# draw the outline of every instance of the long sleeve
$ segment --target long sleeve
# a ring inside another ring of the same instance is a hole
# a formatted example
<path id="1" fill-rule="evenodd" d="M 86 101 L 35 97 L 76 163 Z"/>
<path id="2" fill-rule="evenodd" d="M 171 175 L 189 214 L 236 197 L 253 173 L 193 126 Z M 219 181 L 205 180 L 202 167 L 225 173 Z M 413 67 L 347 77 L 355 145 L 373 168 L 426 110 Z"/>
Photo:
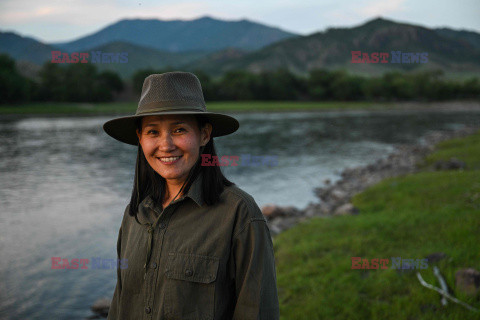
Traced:
<path id="1" fill-rule="evenodd" d="M 264 218 L 254 218 L 249 220 L 245 227 L 238 232 L 234 237 L 232 251 L 235 267 L 235 279 L 236 301 L 233 317 L 233 319 L 244 320 L 275 320 L 279 319 L 279 306 L 276 282 L 276 274 L 273 247 L 273 245 L 269 229 Z"/>
<path id="2" fill-rule="evenodd" d="M 120 268 L 121 264 L 119 262 L 117 265 L 117 281 L 112 300 L 109 310 L 107 320 L 113 320 L 118 319 L 118 314 L 119 302 L 122 289 L 121 276 Z M 122 225 L 119 230 L 117 242 L 117 259 L 121 259 L 121 244 L 122 230 L 123 222 Z M 116 260 L 119 261 L 121 260 Z"/>

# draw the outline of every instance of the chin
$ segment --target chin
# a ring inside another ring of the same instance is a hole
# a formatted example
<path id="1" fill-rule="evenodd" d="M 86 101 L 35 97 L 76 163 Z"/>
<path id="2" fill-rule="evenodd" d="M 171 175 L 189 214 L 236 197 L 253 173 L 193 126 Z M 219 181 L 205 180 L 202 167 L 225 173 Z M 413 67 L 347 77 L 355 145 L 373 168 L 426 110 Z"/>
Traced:
<path id="1" fill-rule="evenodd" d="M 179 172 L 173 172 L 169 171 L 167 172 L 163 171 L 161 174 L 158 170 L 157 172 L 165 179 L 178 179 L 187 174 L 189 173 Z"/>

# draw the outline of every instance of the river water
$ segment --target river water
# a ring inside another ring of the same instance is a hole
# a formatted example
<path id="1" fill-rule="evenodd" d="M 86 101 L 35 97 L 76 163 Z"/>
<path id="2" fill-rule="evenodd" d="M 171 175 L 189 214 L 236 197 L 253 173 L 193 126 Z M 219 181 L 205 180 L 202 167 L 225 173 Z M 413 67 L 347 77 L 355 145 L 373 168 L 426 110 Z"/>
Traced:
<path id="1" fill-rule="evenodd" d="M 132 189 L 136 148 L 116 141 L 103 132 L 102 124 L 113 117 L 97 116 L 80 117 L 24 116 L 1 116 L 0 122 L 0 319 L 83 319 L 91 315 L 90 307 L 98 297 L 112 297 L 116 281 L 116 269 L 52 269 L 52 257 L 87 259 L 97 258 L 116 259 L 116 240 L 123 213 Z M 437 111 L 367 112 L 344 112 L 245 113 L 233 115 L 240 121 L 241 127 L 235 134 L 215 139 L 218 155 L 239 155 L 241 160 L 248 156 L 276 156 L 276 166 L 250 166 L 222 167 L 226 176 L 254 197 L 259 206 L 271 203 L 302 208 L 316 199 L 312 191 L 327 179 L 335 181 L 343 168 L 366 164 L 387 155 L 396 144 L 417 142 L 422 135 L 432 130 L 451 130 L 465 125 L 480 125 L 480 111 L 444 112 Z"/>

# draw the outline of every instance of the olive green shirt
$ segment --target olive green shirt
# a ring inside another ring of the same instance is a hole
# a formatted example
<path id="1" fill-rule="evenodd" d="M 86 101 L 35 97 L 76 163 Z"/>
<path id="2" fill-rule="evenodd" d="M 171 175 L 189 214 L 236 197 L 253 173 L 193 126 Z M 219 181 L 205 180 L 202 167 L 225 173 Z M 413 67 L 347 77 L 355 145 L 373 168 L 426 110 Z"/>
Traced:
<path id="1" fill-rule="evenodd" d="M 109 320 L 148 319 L 236 319 L 240 320 L 257 319 L 280 319 L 273 246 L 269 228 L 261 211 L 251 196 L 236 186 L 225 187 L 217 204 L 209 206 L 202 201 L 201 174 L 192 185 L 187 195 L 171 203 L 164 209 L 154 206 L 151 198 L 147 197 L 139 204 L 138 219 L 141 225 L 127 213 L 130 206 L 126 208 L 118 235 L 117 250 L 118 259 L 126 259 L 126 268 L 117 268 L 117 282 L 108 316 Z"/>

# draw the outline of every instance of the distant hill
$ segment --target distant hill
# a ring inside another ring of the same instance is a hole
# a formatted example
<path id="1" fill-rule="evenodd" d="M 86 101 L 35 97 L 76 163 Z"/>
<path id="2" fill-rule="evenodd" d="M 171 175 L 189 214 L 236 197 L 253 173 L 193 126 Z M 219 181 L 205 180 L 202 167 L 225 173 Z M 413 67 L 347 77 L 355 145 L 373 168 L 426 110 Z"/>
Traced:
<path id="1" fill-rule="evenodd" d="M 202 70 L 213 75 L 217 75 L 233 69 L 242 69 L 257 72 L 286 68 L 297 74 L 305 74 L 314 68 L 343 69 L 354 73 L 367 74 L 380 74 L 386 71 L 396 69 L 404 70 L 439 69 L 454 73 L 472 73 L 480 71 L 480 51 L 475 44 L 480 35 L 475 33 L 466 33 L 462 31 L 448 30 L 434 30 L 418 26 L 390 21 L 385 19 L 377 18 L 357 27 L 351 28 L 331 28 L 324 32 L 320 32 L 305 36 L 299 36 L 277 42 L 261 49 L 244 55 L 236 56 L 220 61 L 214 56 L 208 59 L 202 58 L 201 62 Z M 351 51 L 374 52 L 389 52 L 398 50 L 404 52 L 428 52 L 428 63 L 422 64 L 394 64 L 390 63 L 382 64 L 351 64 Z M 191 68 L 189 63 L 185 68 Z"/>
<path id="2" fill-rule="evenodd" d="M 170 52 L 197 51 L 215 51 L 230 47 L 248 50 L 255 50 L 277 41 L 294 36 L 295 34 L 247 20 L 230 21 L 215 19 L 207 16 L 194 20 L 171 20 L 167 21 L 155 19 L 150 20 L 136 19 L 125 19 L 108 26 L 92 34 L 73 41 L 51 44 L 64 50 L 71 52 L 85 50 L 112 42 L 127 42 L 137 45 Z"/>
<path id="3" fill-rule="evenodd" d="M 42 64 L 46 61 L 51 59 L 51 50 L 59 50 L 54 47 L 43 43 L 32 38 L 24 37 L 12 32 L 0 32 L 0 53 L 4 53 L 9 55 L 17 61 L 28 61 L 37 64 Z"/>

